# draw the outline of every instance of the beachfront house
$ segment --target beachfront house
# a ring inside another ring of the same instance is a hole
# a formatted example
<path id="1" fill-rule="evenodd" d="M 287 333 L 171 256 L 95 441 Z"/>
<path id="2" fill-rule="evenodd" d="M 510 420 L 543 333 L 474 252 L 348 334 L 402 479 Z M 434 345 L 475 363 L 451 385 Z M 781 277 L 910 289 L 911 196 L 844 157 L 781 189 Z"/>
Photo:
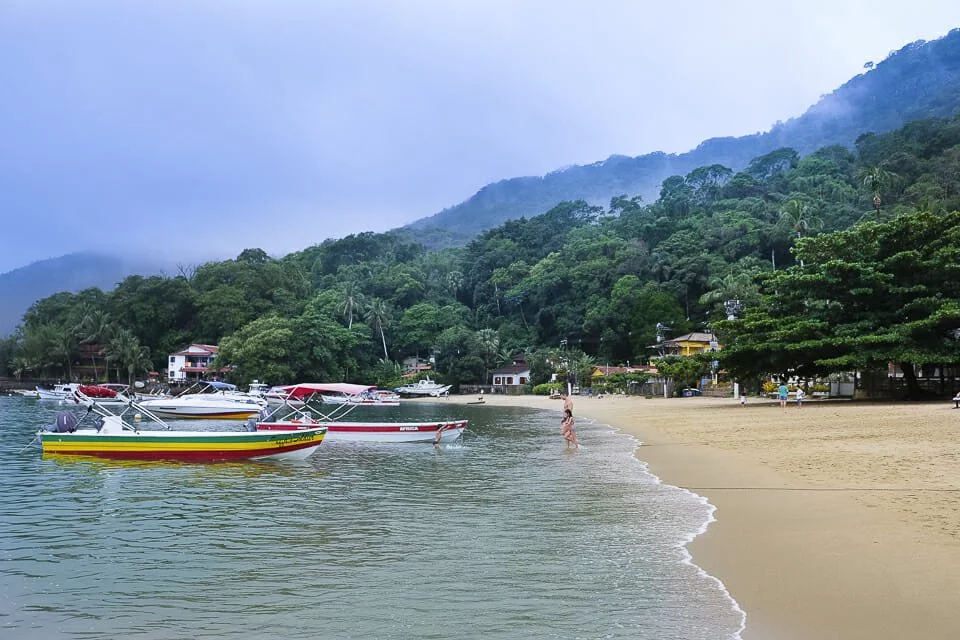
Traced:
<path id="1" fill-rule="evenodd" d="M 204 378 L 209 373 L 213 372 L 211 365 L 219 350 L 217 345 L 191 344 L 183 350 L 170 354 L 168 360 L 168 383 L 177 384 Z M 220 374 L 220 370 L 214 373 Z"/>
<path id="2" fill-rule="evenodd" d="M 722 349 L 714 333 L 697 332 L 693 332 L 668 340 L 664 341 L 658 345 L 654 345 L 651 347 L 662 351 L 662 355 L 670 355 L 689 356 L 708 351 L 718 351 Z"/>
<path id="3" fill-rule="evenodd" d="M 527 364 L 523 355 L 518 354 L 513 357 L 511 364 L 494 370 L 490 372 L 491 380 L 493 387 L 504 392 L 519 392 L 530 380 L 530 368 Z"/>

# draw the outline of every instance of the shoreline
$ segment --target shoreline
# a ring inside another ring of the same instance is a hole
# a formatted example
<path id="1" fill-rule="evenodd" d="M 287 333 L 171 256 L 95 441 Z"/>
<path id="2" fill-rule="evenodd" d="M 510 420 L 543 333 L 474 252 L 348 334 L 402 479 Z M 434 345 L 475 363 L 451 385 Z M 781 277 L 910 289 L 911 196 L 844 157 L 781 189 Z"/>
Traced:
<path id="1" fill-rule="evenodd" d="M 618 429 L 642 442 L 633 452 L 662 481 L 702 495 L 715 507 L 714 522 L 687 546 L 695 564 L 719 580 L 747 615 L 744 640 L 946 638 L 960 637 L 960 500 L 960 414 L 948 403 L 861 403 L 838 401 L 809 401 L 799 410 L 793 402 L 784 413 L 777 402 L 752 397 L 745 407 L 732 399 L 702 398 L 645 399 L 641 397 L 608 396 L 601 399 L 574 396 L 574 413 L 580 420 L 578 432 L 583 443 L 584 417 Z M 529 407 L 560 412 L 560 402 L 540 396 L 507 396 L 485 395 L 485 405 Z M 473 395 L 430 400 L 463 404 L 477 400 Z"/>

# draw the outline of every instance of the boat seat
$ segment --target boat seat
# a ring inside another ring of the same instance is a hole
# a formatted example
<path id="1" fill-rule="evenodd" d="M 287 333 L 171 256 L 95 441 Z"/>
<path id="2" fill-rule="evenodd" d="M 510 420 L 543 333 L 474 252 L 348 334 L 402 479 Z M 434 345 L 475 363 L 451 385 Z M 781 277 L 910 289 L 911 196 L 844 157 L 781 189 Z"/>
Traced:
<path id="1" fill-rule="evenodd" d="M 124 425 L 122 419 L 118 416 L 105 416 L 103 419 L 103 424 L 98 432 L 101 434 L 110 435 L 121 434 L 124 430 Z"/>

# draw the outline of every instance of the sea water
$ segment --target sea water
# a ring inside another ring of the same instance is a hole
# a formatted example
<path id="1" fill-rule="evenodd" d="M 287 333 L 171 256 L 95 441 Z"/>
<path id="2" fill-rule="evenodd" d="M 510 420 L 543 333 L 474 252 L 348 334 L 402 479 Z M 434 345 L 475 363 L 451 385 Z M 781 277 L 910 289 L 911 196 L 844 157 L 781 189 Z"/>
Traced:
<path id="1" fill-rule="evenodd" d="M 621 638 L 695 640 L 739 637 L 744 616 L 720 582 L 693 565 L 684 547 L 711 519 L 712 507 L 698 495 L 660 483 L 633 455 L 635 441 L 603 425 L 578 423 L 581 450 L 568 452 L 559 433 L 560 412 L 437 403 L 408 403 L 398 409 L 371 408 L 350 417 L 404 420 L 469 418 L 470 427 L 460 442 L 442 445 L 326 443 L 308 460 L 199 464 L 125 462 L 63 457 L 43 458 L 37 444 L 28 446 L 39 426 L 50 423 L 63 408 L 55 402 L 0 396 L 0 637 L 23 639 L 70 638 Z M 178 429 L 242 429 L 241 422 L 174 422 Z"/>

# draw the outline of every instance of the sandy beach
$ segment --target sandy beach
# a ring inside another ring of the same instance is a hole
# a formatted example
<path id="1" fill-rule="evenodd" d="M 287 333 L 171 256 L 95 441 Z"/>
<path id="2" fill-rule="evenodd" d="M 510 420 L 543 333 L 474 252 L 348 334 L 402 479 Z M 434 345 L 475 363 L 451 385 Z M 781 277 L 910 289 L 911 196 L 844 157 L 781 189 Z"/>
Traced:
<path id="1" fill-rule="evenodd" d="M 781 410 L 779 403 L 752 398 L 745 407 L 733 400 L 708 398 L 648 399 L 633 397 L 573 398 L 584 455 L 589 455 L 589 424 L 607 424 L 633 435 L 642 443 L 635 453 L 663 481 L 703 494 L 717 507 L 714 524 L 689 546 L 695 562 L 722 581 L 747 614 L 746 640 L 843 639 L 955 639 L 960 637 L 960 412 L 950 403 L 871 403 L 819 400 Z M 540 397 L 487 395 L 485 403 L 557 410 L 559 435 L 560 401 Z M 450 403 L 476 401 L 475 396 L 438 400 Z"/>

